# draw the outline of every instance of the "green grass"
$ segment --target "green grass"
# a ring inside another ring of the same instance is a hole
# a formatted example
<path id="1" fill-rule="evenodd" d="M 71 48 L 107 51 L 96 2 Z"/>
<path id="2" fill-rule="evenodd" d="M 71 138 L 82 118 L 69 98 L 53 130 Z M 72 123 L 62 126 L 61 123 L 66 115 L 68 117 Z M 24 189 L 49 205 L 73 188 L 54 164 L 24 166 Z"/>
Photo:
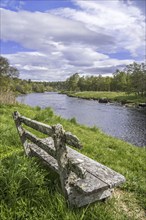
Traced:
<path id="1" fill-rule="evenodd" d="M 54 115 L 53 111 L 49 108 L 42 110 L 39 107 L 33 108 L 23 105 L 0 105 L 0 131 L 1 135 L 0 144 L 0 219 L 7 220 L 21 220 L 25 219 L 32 220 L 95 220 L 134 220 L 145 219 L 144 209 L 146 209 L 146 168 L 145 164 L 146 158 L 146 149 L 136 147 L 127 143 L 103 134 L 97 127 L 89 128 L 84 126 L 78 125 L 74 119 L 70 120 L 66 120 L 58 116 Z M 124 175 L 127 181 L 121 187 L 116 189 L 113 197 L 105 202 L 98 202 L 82 208 L 73 209 L 69 209 L 63 196 L 58 175 L 42 165 L 38 159 L 34 158 L 27 158 L 24 154 L 12 117 L 12 111 L 18 110 L 21 114 L 31 118 L 51 125 L 60 123 L 64 126 L 65 130 L 69 131 L 78 136 L 84 146 L 81 152 L 86 155 L 106 165 Z"/>
<path id="2" fill-rule="evenodd" d="M 144 97 L 138 96 L 133 93 L 131 94 L 127 94 L 124 92 L 101 92 L 97 91 L 99 92 L 93 91 L 86 91 L 84 92 L 68 92 L 67 94 L 70 96 L 82 98 L 89 99 L 93 99 L 97 100 L 101 98 L 105 98 L 111 101 L 121 102 L 126 104 L 127 103 L 132 103 L 136 104 L 141 103 L 146 103 L 146 97 Z"/>

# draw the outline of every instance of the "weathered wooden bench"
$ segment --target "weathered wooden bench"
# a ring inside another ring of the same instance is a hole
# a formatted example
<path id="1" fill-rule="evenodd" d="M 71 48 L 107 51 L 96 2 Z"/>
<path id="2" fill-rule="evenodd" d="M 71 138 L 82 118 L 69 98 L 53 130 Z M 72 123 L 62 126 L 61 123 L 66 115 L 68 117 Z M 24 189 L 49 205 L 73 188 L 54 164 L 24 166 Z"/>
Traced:
<path id="1" fill-rule="evenodd" d="M 38 157 L 46 163 L 47 165 L 58 173 L 60 177 L 62 189 L 65 196 L 70 206 L 74 206 L 79 207 L 89 204 L 98 200 L 102 200 L 107 198 L 112 194 L 113 188 L 126 181 L 125 180 L 124 176 L 82 154 L 66 145 L 72 146 L 76 148 L 82 148 L 81 144 L 78 138 L 70 133 L 64 131 L 62 125 L 58 124 L 54 126 L 50 126 L 28 118 L 22 116 L 16 111 L 13 115 L 14 120 L 22 143 L 25 151 L 26 155 L 30 156 L 34 156 Z M 24 128 L 23 124 L 36 130 L 42 133 L 47 135 L 48 137 L 44 139 L 39 138 L 25 128 Z"/>

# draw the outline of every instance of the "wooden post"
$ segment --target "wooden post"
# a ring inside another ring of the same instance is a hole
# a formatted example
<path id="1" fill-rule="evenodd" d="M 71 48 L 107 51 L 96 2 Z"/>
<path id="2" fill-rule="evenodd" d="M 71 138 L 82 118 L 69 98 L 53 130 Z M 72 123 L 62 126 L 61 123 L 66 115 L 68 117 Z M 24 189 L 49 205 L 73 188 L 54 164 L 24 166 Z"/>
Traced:
<path id="1" fill-rule="evenodd" d="M 56 151 L 56 158 L 58 163 L 58 167 L 61 183 L 62 189 L 64 194 L 66 198 L 68 197 L 67 188 L 66 190 L 66 185 L 68 181 L 69 172 L 68 165 L 67 151 L 66 144 L 65 132 L 61 124 L 56 124 L 58 125 L 52 126 L 52 127 L 54 131 L 53 140 L 54 138 L 54 144 Z"/>
<path id="2" fill-rule="evenodd" d="M 25 133 L 25 131 L 22 126 L 21 123 L 20 118 L 19 120 L 20 114 L 18 111 L 15 111 L 13 114 L 13 116 L 16 126 L 18 132 L 20 137 L 20 139 L 24 148 L 25 152 L 27 156 L 30 156 L 31 152 L 31 151 L 28 145 L 27 140 Z"/>

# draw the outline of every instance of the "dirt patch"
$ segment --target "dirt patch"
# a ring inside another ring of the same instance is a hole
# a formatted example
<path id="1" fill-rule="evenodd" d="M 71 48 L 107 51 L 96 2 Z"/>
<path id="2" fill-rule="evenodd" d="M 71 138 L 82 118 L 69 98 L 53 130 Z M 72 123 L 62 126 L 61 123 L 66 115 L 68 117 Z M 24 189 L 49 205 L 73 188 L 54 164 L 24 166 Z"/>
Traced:
<path id="1" fill-rule="evenodd" d="M 113 194 L 113 196 L 116 201 L 115 200 L 116 204 L 116 206 L 117 212 L 120 208 L 120 211 L 124 212 L 124 213 L 127 217 L 139 220 L 146 220 L 146 213 L 139 205 L 136 199 L 132 193 L 121 191 L 123 190 L 116 189 Z"/>

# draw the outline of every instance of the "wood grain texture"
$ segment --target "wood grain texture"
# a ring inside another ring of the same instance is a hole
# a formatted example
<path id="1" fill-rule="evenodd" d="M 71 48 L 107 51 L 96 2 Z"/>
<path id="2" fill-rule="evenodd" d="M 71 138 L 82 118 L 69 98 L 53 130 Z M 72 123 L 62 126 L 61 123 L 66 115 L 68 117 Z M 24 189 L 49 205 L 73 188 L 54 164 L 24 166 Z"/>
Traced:
<path id="1" fill-rule="evenodd" d="M 69 132 L 65 132 L 61 124 L 50 126 L 25 117 L 20 115 L 19 112 L 14 112 L 13 116 L 20 138 L 27 156 L 33 156 L 37 157 L 44 162 L 48 166 L 52 169 L 59 174 L 61 183 L 62 190 L 70 206 L 80 207 L 89 204 L 93 202 L 107 198 L 111 195 L 113 188 L 125 182 L 125 177 L 117 172 L 102 164 L 97 162 L 92 159 L 73 149 L 66 144 L 73 146 L 77 148 L 81 148 L 82 146 L 78 138 L 74 135 Z M 23 124 L 36 130 L 48 135 L 50 137 L 42 139 L 40 138 L 23 128 Z"/>

